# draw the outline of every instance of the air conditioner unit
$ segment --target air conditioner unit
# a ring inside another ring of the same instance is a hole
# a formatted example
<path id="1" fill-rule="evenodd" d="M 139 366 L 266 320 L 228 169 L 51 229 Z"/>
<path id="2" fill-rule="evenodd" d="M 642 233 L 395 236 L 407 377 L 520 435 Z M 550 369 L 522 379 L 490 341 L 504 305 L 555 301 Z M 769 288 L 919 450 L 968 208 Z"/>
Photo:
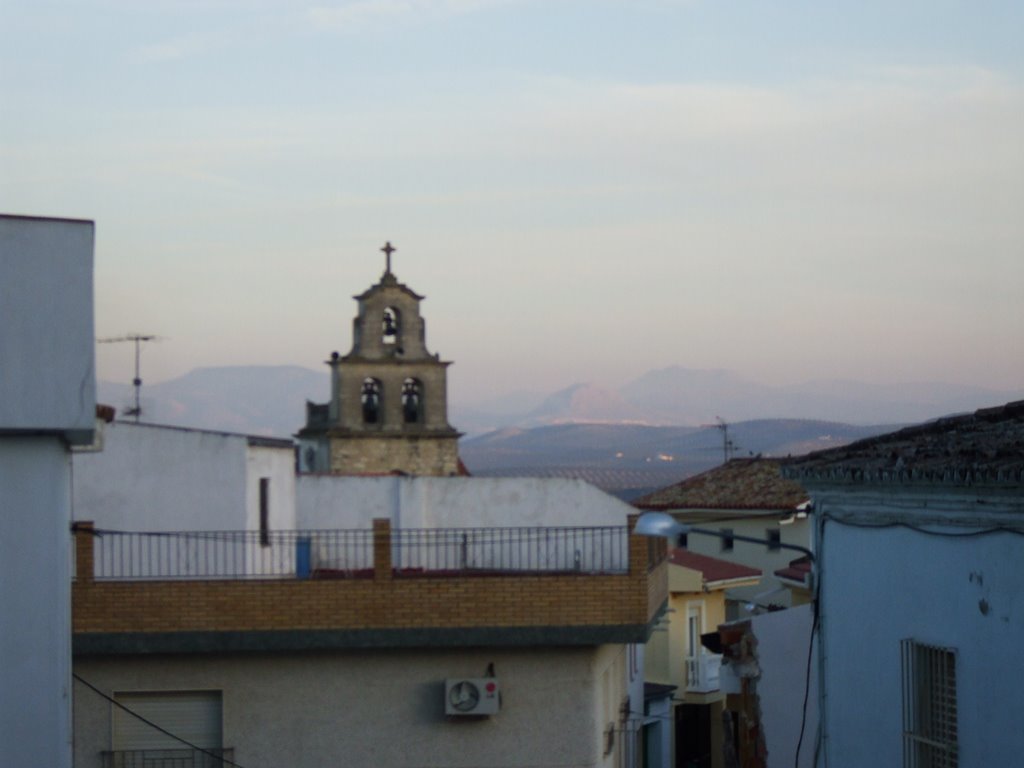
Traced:
<path id="1" fill-rule="evenodd" d="M 459 678 L 445 680 L 445 714 L 451 716 L 469 716 L 492 715 L 498 713 L 500 704 L 500 689 L 496 678 L 477 678 L 473 679 Z"/>

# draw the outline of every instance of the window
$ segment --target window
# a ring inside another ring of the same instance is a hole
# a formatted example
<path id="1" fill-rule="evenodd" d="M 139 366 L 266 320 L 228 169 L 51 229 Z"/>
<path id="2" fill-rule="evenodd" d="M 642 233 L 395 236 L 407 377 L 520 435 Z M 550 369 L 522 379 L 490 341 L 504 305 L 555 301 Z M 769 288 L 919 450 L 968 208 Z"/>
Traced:
<path id="1" fill-rule="evenodd" d="M 777 528 L 766 529 L 766 539 L 768 543 L 767 546 L 769 551 L 777 551 L 781 549 L 781 531 Z"/>
<path id="2" fill-rule="evenodd" d="M 900 642 L 901 655 L 904 750 L 904 768 L 958 768 L 957 732 L 956 650 L 922 644 L 908 638 Z"/>
<path id="3" fill-rule="evenodd" d="M 734 547 L 734 530 L 731 528 L 720 528 L 721 540 L 721 551 L 726 552 L 732 551 Z"/>
<path id="4" fill-rule="evenodd" d="M 265 547 L 270 545 L 269 530 L 269 487 L 270 479 L 266 477 L 259 478 L 259 532 L 260 544 Z"/>
<path id="5" fill-rule="evenodd" d="M 362 384 L 361 399 L 364 424 L 374 424 L 378 423 L 380 416 L 380 407 L 381 385 L 377 379 L 371 378 L 366 378 Z"/>
<path id="6" fill-rule="evenodd" d="M 184 691 L 177 692 L 115 693 L 114 697 L 119 706 L 112 706 L 112 751 L 106 764 L 129 766 L 181 765 L 210 766 L 220 762 L 215 756 L 228 757 L 233 751 L 222 749 L 222 699 L 220 691 Z M 162 730 L 152 727 L 146 721 L 156 724 Z M 188 745 L 195 745 L 201 752 Z"/>

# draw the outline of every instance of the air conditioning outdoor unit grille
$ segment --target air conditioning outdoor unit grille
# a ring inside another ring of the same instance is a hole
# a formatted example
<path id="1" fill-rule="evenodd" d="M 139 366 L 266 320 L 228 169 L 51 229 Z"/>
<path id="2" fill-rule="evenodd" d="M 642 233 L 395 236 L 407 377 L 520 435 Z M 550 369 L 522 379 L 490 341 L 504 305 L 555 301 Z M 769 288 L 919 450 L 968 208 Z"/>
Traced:
<path id="1" fill-rule="evenodd" d="M 497 714 L 500 707 L 500 689 L 496 678 L 454 678 L 445 681 L 445 714 L 449 716 L 481 716 Z"/>

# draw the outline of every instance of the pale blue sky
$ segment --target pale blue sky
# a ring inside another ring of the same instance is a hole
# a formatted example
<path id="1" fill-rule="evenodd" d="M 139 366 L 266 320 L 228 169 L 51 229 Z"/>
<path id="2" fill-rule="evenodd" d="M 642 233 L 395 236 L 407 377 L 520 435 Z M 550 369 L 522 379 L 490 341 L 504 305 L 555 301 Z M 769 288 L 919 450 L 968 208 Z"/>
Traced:
<path id="1" fill-rule="evenodd" d="M 469 400 L 516 388 L 554 389 L 580 380 L 616 386 L 656 366 L 726 367 L 770 383 L 837 376 L 887 382 L 934 379 L 1019 390 L 1024 381 L 1024 4 L 976 2 L 772 2 L 381 0 L 313 5 L 269 0 L 0 2 L 0 211 L 92 218 L 97 221 L 97 331 L 101 336 L 140 331 L 168 337 L 145 351 L 143 378 L 155 382 L 201 365 L 287 363 L 317 368 L 333 349 L 349 350 L 354 296 L 380 277 L 384 239 L 396 244 L 395 273 L 427 298 L 428 346 L 452 361 L 452 396 Z M 99 349 L 100 377 L 128 381 L 132 357 L 126 345 Z"/>

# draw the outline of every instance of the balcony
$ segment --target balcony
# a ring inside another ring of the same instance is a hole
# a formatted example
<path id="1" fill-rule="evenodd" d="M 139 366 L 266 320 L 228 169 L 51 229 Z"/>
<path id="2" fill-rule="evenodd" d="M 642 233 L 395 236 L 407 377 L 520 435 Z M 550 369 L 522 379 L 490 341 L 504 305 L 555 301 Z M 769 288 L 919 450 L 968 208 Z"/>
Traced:
<path id="1" fill-rule="evenodd" d="M 73 648 L 79 654 L 130 654 L 400 647 L 443 647 L 644 642 L 667 594 L 663 547 L 651 548 L 647 538 L 630 534 L 628 527 L 392 530 L 388 520 L 375 520 L 372 530 L 299 531 L 277 532 L 261 540 L 257 532 L 128 533 L 96 530 L 88 523 L 76 523 L 76 575 L 73 587 Z"/>
<path id="2" fill-rule="evenodd" d="M 103 768 L 221 768 L 232 761 L 234 757 L 233 749 L 148 749 L 146 750 L 130 750 L 108 751 L 101 753 Z"/>
<path id="3" fill-rule="evenodd" d="M 217 531 L 138 533 L 93 529 L 93 580 L 153 580 L 371 578 L 375 574 L 374 530 L 321 530 L 279 531 L 261 535 L 256 531 Z M 402 529 L 390 531 L 390 558 L 393 576 L 488 575 L 527 573 L 566 573 L 619 574 L 628 573 L 628 532 L 625 527 Z"/>
<path id="4" fill-rule="evenodd" d="M 686 656 L 686 678 L 687 682 L 686 689 L 687 693 L 711 693 L 719 690 L 720 684 L 719 678 L 722 656 L 715 654 L 701 653 L 699 656 Z"/>

